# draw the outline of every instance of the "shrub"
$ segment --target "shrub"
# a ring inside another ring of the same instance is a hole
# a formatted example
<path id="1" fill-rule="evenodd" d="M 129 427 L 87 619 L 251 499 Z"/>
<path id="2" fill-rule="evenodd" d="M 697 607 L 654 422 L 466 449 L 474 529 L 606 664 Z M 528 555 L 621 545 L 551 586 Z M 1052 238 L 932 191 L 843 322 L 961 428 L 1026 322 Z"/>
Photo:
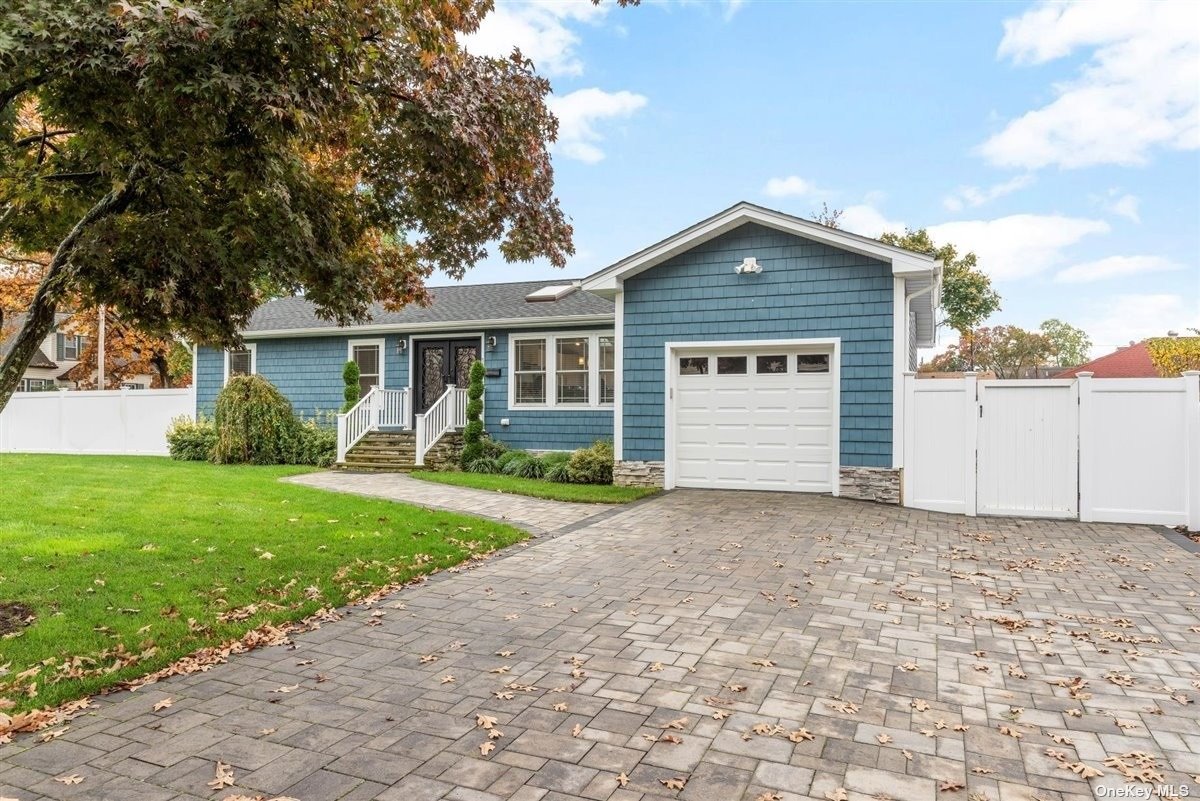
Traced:
<path id="1" fill-rule="evenodd" d="M 575 483 L 588 484 L 612 484 L 614 454 L 612 444 L 606 441 L 597 441 L 591 447 L 579 449 L 572 453 L 568 465 L 568 469 L 571 481 Z"/>
<path id="2" fill-rule="evenodd" d="M 571 476 L 569 466 L 564 460 L 556 463 L 546 465 L 543 477 L 547 480 L 558 483 L 571 483 Z"/>
<path id="3" fill-rule="evenodd" d="M 345 413 L 351 410 L 360 400 L 360 369 L 353 360 L 348 360 L 344 365 L 342 374 L 344 383 L 343 397 L 344 401 L 341 411 Z"/>
<path id="4" fill-rule="evenodd" d="M 471 473 L 494 474 L 501 472 L 501 468 L 497 463 L 495 459 L 485 456 L 476 459 L 466 464 L 466 471 Z"/>
<path id="5" fill-rule="evenodd" d="M 484 430 L 482 418 L 485 369 L 483 362 L 477 360 L 470 365 L 467 393 L 466 417 L 467 421 L 463 434 L 463 446 L 461 459 L 464 464 L 472 463 L 483 455 L 482 439 Z"/>
<path id="6" fill-rule="evenodd" d="M 480 440 L 481 450 L 481 455 L 493 459 L 497 459 L 509 450 L 508 446 L 501 442 L 493 439 L 486 435 Z"/>
<path id="7" fill-rule="evenodd" d="M 545 471 L 545 465 L 539 458 L 527 455 L 525 459 L 516 459 L 508 463 L 503 469 L 506 474 L 522 478 L 535 479 L 543 478 Z"/>
<path id="8" fill-rule="evenodd" d="M 219 463 L 283 464 L 294 463 L 301 425 L 294 416 L 291 404 L 274 385 L 260 375 L 233 376 L 217 396 L 215 408 L 216 442 L 212 452 L 212 461 Z"/>
<path id="9" fill-rule="evenodd" d="M 336 429 L 322 426 L 314 421 L 306 421 L 298 425 L 289 463 L 327 467 L 332 465 L 336 459 L 337 445 L 337 434 Z"/>
<path id="10" fill-rule="evenodd" d="M 212 420 L 201 417 L 194 421 L 185 415 L 173 419 L 166 433 L 166 437 L 171 458 L 184 461 L 208 461 L 211 457 L 217 438 L 216 428 Z"/>
<path id="11" fill-rule="evenodd" d="M 518 449 L 513 449 L 502 452 L 496 459 L 497 463 L 501 469 L 506 468 L 508 464 L 516 460 L 528 459 L 530 456 L 526 451 Z"/>
<path id="12" fill-rule="evenodd" d="M 550 451 L 539 457 L 546 467 L 555 466 L 561 464 L 567 464 L 571 456 L 571 452 L 561 451 Z"/>

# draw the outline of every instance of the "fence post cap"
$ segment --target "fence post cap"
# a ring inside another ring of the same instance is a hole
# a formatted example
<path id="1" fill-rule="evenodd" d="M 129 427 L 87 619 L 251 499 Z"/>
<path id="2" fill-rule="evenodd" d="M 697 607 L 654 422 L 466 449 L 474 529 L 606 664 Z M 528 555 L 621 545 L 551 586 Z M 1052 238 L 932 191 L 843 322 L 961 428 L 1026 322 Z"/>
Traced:
<path id="1" fill-rule="evenodd" d="M 1082 371 L 1076 374 L 1076 378 L 1091 378 L 1094 376 L 1094 372 L 1090 371 Z"/>
<path id="2" fill-rule="evenodd" d="M 975 377 L 979 374 L 976 371 L 971 370 L 965 371 L 963 373 L 964 378 L 969 377 Z"/>
<path id="3" fill-rule="evenodd" d="M 903 375 L 907 377 L 911 376 L 915 376 L 917 373 L 914 371 L 907 370 L 903 372 Z"/>
<path id="4" fill-rule="evenodd" d="M 1187 370 L 1182 372 L 1182 376 L 1200 376 L 1200 370 Z"/>

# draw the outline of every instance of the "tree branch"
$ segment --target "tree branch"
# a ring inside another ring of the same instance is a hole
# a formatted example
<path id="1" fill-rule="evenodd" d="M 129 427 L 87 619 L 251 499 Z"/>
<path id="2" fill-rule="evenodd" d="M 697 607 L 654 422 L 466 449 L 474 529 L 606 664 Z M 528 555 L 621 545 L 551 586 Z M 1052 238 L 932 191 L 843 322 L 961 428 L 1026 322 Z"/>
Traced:
<path id="1" fill-rule="evenodd" d="M 75 133 L 75 131 L 66 129 L 48 131 L 16 140 L 13 144 L 14 147 L 22 147 L 33 144 L 36 142 L 43 142 L 51 138 Z"/>
<path id="2" fill-rule="evenodd" d="M 0 412 L 7 405 L 34 353 L 53 328 L 57 306 L 66 294 L 75 275 L 75 271 L 71 264 L 71 258 L 80 239 L 91 226 L 100 220 L 124 210 L 133 198 L 142 174 L 140 164 L 134 164 L 127 176 L 124 184 L 109 191 L 79 220 L 59 245 L 39 286 L 11 350 L 0 366 Z"/>
<path id="3" fill-rule="evenodd" d="M 48 79 L 48 75 L 42 74 L 24 79 L 3 90 L 0 90 L 0 111 L 4 110 L 12 100 L 31 89 L 38 87 Z"/>

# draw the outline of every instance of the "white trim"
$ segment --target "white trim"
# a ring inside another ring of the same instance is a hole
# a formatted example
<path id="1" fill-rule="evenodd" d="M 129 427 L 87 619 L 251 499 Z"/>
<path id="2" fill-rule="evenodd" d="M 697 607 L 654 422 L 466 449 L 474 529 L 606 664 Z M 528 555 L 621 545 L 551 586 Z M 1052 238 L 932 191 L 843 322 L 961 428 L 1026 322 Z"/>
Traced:
<path id="1" fill-rule="evenodd" d="M 250 375 L 257 375 L 257 357 L 256 355 L 257 347 L 256 343 L 250 342 L 245 342 L 242 349 L 248 350 L 250 354 Z M 230 362 L 229 364 L 230 349 L 226 348 L 223 352 L 224 361 L 222 386 L 226 385 L 230 377 Z"/>
<path id="2" fill-rule="evenodd" d="M 622 285 L 618 280 L 618 290 L 615 297 L 614 366 L 614 393 L 613 420 L 614 459 L 619 462 L 623 457 L 623 363 L 624 295 Z"/>
<path id="3" fill-rule="evenodd" d="M 622 260 L 584 279 L 582 285 L 583 290 L 602 293 L 618 291 L 618 281 L 640 273 L 670 258 L 748 222 L 752 222 L 887 262 L 892 266 L 893 274 L 922 273 L 935 269 L 936 260 L 929 256 L 893 246 L 868 238 L 745 202 L 734 206 Z"/>
<path id="4" fill-rule="evenodd" d="M 617 344 L 615 330 L 595 329 L 583 331 L 556 331 L 541 333 L 507 333 L 508 386 L 507 411 L 550 409 L 561 411 L 580 410 L 614 410 L 617 403 L 600 403 L 599 372 L 599 338 L 604 337 L 614 338 L 614 348 Z M 588 339 L 588 403 L 557 403 L 557 350 L 553 343 L 558 339 L 580 339 Z M 532 340 L 545 342 L 545 402 L 520 404 L 515 403 L 516 350 L 515 342 Z M 614 377 L 619 376 L 619 371 L 614 370 Z M 619 391 L 614 398 L 619 398 Z"/>
<path id="5" fill-rule="evenodd" d="M 905 373 L 909 370 L 907 355 L 908 330 L 907 325 L 907 304 L 905 278 L 897 276 L 893 280 L 893 356 L 892 443 L 892 469 L 903 468 L 904 424 Z"/>
<path id="6" fill-rule="evenodd" d="M 481 329 L 490 330 L 516 329 L 525 330 L 560 326 L 565 324 L 584 325 L 612 323 L 615 317 L 611 314 L 593 314 L 589 315 L 570 315 L 454 321 L 366 325 L 345 327 L 315 327 L 288 329 L 248 330 L 242 332 L 243 338 L 261 339 L 318 336 L 349 336 L 396 333 L 403 334 L 427 331 L 454 333 Z"/>
<path id="7" fill-rule="evenodd" d="M 347 356 L 346 361 L 354 361 L 354 348 L 365 346 L 377 346 L 379 355 L 378 362 L 378 382 L 374 385 L 385 389 L 386 373 L 386 362 L 385 358 L 386 350 L 386 340 L 383 338 L 369 338 L 365 339 L 347 339 Z"/>
<path id="8" fill-rule="evenodd" d="M 696 350 L 706 351 L 725 350 L 756 350 L 769 347 L 792 348 L 821 348 L 831 350 L 830 366 L 832 419 L 831 430 L 831 492 L 834 497 L 840 496 L 840 434 L 841 337 L 821 338 L 699 341 L 664 342 L 664 489 L 675 489 L 674 460 L 674 388 L 675 384 L 674 353 L 679 351 Z"/>

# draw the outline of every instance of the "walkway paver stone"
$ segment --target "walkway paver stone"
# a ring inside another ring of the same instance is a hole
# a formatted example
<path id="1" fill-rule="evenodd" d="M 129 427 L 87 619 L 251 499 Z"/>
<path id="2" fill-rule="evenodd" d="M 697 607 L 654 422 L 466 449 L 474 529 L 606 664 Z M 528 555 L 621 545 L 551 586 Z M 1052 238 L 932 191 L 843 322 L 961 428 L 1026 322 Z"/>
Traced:
<path id="1" fill-rule="evenodd" d="M 615 511 L 483 493 L 496 506 L 471 508 L 551 536 L 468 570 L 440 575 L 381 602 L 377 626 L 358 608 L 285 646 L 254 651 L 210 670 L 102 699 L 59 738 L 41 745 L 25 735 L 0 748 L 0 798 L 172 801 L 281 794 L 304 801 L 565 801 L 749 801 L 771 793 L 787 801 L 836 797 L 914 801 L 1080 801 L 1127 782 L 1105 759 L 1120 755 L 1158 782 L 1200 789 L 1200 562 L 1148 527 L 949 516 L 812 496 L 679 491 Z M 423 502 L 450 509 L 476 503 L 475 493 L 395 476 L 340 476 L 340 488 Z M 208 788 L 218 759 L 233 766 L 236 785 L 216 793 Z M 86 777 L 76 786 L 53 781 L 70 772 Z M 1076 774 L 1080 763 L 1104 773 L 1088 780 Z M 270 693 L 281 684 L 301 685 L 288 695 Z M 175 704 L 156 713 L 152 705 L 169 696 Z"/>

